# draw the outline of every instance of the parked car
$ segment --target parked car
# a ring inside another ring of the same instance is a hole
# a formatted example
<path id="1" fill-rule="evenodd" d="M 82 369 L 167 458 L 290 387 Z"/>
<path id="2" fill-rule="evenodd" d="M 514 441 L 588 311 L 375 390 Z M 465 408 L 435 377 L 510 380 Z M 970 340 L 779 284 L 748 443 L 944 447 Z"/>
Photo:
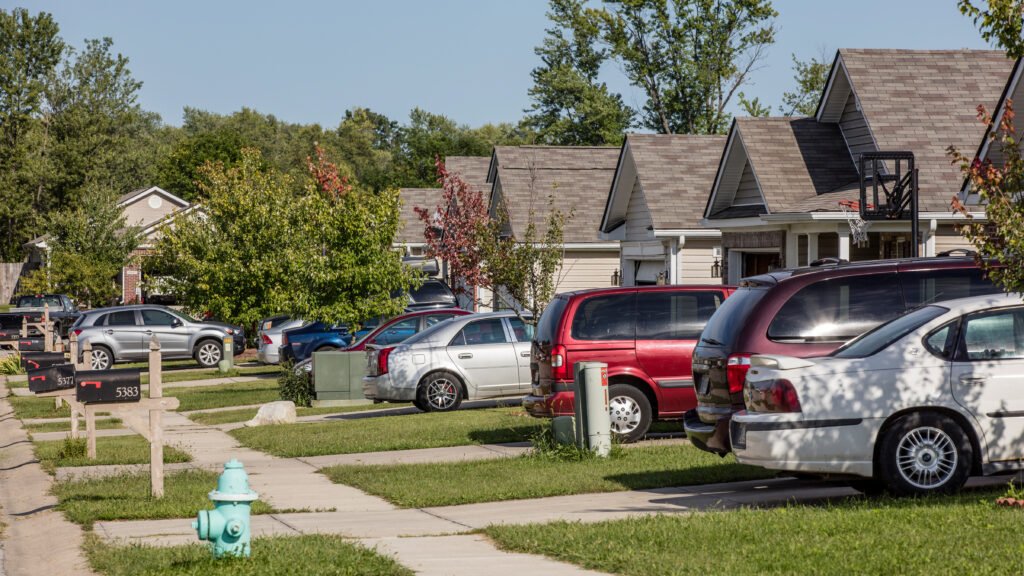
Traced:
<path id="1" fill-rule="evenodd" d="M 291 318 L 287 316 L 276 316 L 260 321 L 257 333 L 257 361 L 266 364 L 280 364 L 280 358 L 279 349 L 281 345 L 284 331 L 294 328 L 298 328 L 306 324 L 302 319 Z"/>
<path id="2" fill-rule="evenodd" d="M 542 314 L 531 348 L 532 390 L 523 403 L 526 410 L 537 418 L 574 414 L 573 364 L 582 361 L 600 361 L 608 364 L 609 400 L 613 431 L 624 441 L 635 441 L 647 433 L 652 421 L 678 419 L 696 404 L 691 373 L 691 353 L 706 322 L 733 291 L 733 286 L 677 285 L 672 286 L 626 287 L 590 290 L 561 294 L 554 298 Z"/>
<path id="3" fill-rule="evenodd" d="M 854 486 L 868 492 L 884 489 L 898 495 L 945 493 L 959 489 L 971 474 L 1004 473 L 1024 467 L 1024 400 L 1024 301 L 1017 294 L 965 298 L 921 307 L 855 339 L 827 357 L 803 359 L 776 355 L 753 355 L 744 390 L 747 408 L 732 417 L 731 439 L 738 461 L 774 469 L 855 476 Z"/>
<path id="4" fill-rule="evenodd" d="M 385 320 L 380 318 L 374 318 L 363 322 L 358 331 L 351 333 L 347 325 L 330 326 L 322 322 L 314 322 L 301 328 L 286 331 L 282 340 L 280 355 L 282 360 L 298 363 L 309 358 L 313 352 L 345 349 L 379 327 Z M 406 312 L 423 310 L 457 308 L 456 297 L 449 287 L 442 281 L 435 279 L 428 279 L 420 287 L 409 292 L 409 303 L 406 308 Z"/>
<path id="5" fill-rule="evenodd" d="M 117 362 L 141 361 L 148 357 L 150 337 L 155 334 L 160 342 L 162 355 L 166 360 L 194 358 L 202 367 L 215 367 L 223 357 L 223 341 L 235 328 L 199 321 L 172 309 L 154 305 L 133 305 L 92 310 L 84 313 L 72 328 L 81 346 L 90 343 L 92 347 L 92 370 L 110 369 Z"/>
<path id="6" fill-rule="evenodd" d="M 364 351 L 368 345 L 373 345 L 383 347 L 397 345 L 412 336 L 432 326 L 455 317 L 471 314 L 470 312 L 457 308 L 425 310 L 403 314 L 378 325 L 371 331 L 344 349 L 353 352 Z M 296 364 L 295 369 L 300 372 L 312 372 L 312 356 Z"/>
<path id="7" fill-rule="evenodd" d="M 972 257 L 934 257 L 926 258 L 861 262 L 834 262 L 792 270 L 784 270 L 744 279 L 739 288 L 710 319 L 693 354 L 693 372 L 697 395 L 697 408 L 685 414 L 684 425 L 688 438 L 699 448 L 721 454 L 729 453 L 729 421 L 733 413 L 743 409 L 743 383 L 753 354 L 777 354 L 804 358 L 828 355 L 849 340 L 922 304 L 1000 292 L 983 274 Z"/>
<path id="8" fill-rule="evenodd" d="M 5 312 L 0 314 L 0 332 L 7 334 L 12 334 L 20 331 L 24 317 L 28 317 L 30 322 L 39 322 L 43 318 L 45 307 L 49 308 L 49 316 L 54 326 L 54 332 L 62 337 L 67 335 L 67 330 L 82 314 L 69 296 L 61 294 L 37 294 L 19 296 L 12 300 L 14 307 Z"/>
<path id="9" fill-rule="evenodd" d="M 514 312 L 507 311 L 464 316 L 434 325 L 396 346 L 377 347 L 371 345 L 367 350 L 367 375 L 363 380 L 364 396 L 374 400 L 412 402 L 422 411 L 448 411 L 457 409 L 463 400 L 518 395 L 528 392 L 530 379 L 529 357 L 532 326 L 523 322 Z"/>

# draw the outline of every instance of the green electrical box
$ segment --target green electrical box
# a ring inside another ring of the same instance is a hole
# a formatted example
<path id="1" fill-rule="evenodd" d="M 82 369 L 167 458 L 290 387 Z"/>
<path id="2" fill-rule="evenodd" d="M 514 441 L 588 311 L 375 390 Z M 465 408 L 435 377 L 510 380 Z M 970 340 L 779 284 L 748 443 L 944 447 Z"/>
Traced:
<path id="1" fill-rule="evenodd" d="M 366 352 L 323 351 L 313 353 L 313 375 L 316 399 L 314 406 L 340 406 L 371 403 L 372 401 L 365 399 L 362 389 L 362 379 L 365 374 L 366 362 Z"/>

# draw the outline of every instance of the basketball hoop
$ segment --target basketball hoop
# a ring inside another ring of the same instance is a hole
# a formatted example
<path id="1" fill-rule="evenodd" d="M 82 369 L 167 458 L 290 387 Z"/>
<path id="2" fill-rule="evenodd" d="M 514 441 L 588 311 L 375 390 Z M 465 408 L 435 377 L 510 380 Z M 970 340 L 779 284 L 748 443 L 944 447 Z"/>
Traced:
<path id="1" fill-rule="evenodd" d="M 861 218 L 860 213 L 860 204 L 858 201 L 844 200 L 837 202 L 846 219 L 851 231 L 851 239 L 857 246 L 862 246 L 868 244 L 868 233 L 871 223 Z"/>

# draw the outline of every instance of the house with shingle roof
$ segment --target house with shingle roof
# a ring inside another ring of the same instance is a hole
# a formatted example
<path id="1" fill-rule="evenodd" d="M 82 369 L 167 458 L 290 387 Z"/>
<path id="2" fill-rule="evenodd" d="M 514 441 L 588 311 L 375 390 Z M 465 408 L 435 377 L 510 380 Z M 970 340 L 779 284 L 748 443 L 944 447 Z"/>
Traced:
<path id="1" fill-rule="evenodd" d="M 1017 59 L 995 108 L 987 109 L 993 120 L 993 125 L 997 126 L 1001 123 L 1010 104 L 1024 102 L 1024 83 L 1021 78 L 1024 74 L 1024 59 Z M 995 167 L 1004 167 L 1004 154 L 1001 142 L 992 140 L 992 127 L 986 127 L 981 141 L 976 150 L 975 157 L 984 162 L 991 162 Z M 966 204 L 972 207 L 972 212 L 978 212 L 977 204 L 980 204 L 980 197 L 971 188 L 970 182 L 964 178 L 959 198 Z M 1014 120 L 1014 126 L 1019 132 L 1020 121 Z M 1014 113 L 1019 115 L 1018 108 L 1014 107 Z M 966 154 L 970 149 L 963 149 L 960 151 Z"/>
<path id="2" fill-rule="evenodd" d="M 603 208 L 615 171 L 619 149 L 615 147 L 531 146 L 496 146 L 491 157 L 486 181 L 490 184 L 489 208 L 492 218 L 498 218 L 500 206 L 505 205 L 508 215 L 507 232 L 514 237 L 524 232 L 530 221 L 531 209 L 539 234 L 543 235 L 548 217 L 548 199 L 552 198 L 557 209 L 570 216 L 564 227 L 564 260 L 556 281 L 556 291 L 561 292 L 609 286 L 619 267 L 619 242 L 602 238 L 599 231 Z"/>
<path id="3" fill-rule="evenodd" d="M 620 241 L 621 250 L 620 265 L 622 285 L 705 283 L 720 283 L 721 232 L 701 226 L 701 210 L 714 178 L 726 139 L 723 135 L 695 135 L 628 134 L 620 150 L 613 179 L 608 193 L 600 223 L 601 237 Z"/>
<path id="4" fill-rule="evenodd" d="M 974 115 L 980 103 L 992 108 L 1000 97 L 1013 64 L 1003 52 L 984 50 L 863 50 L 839 49 L 814 118 L 739 118 L 733 121 L 704 211 L 702 225 L 721 231 L 724 254 L 723 279 L 730 282 L 777 267 L 803 265 L 824 257 L 860 260 L 908 256 L 912 240 L 920 243 L 920 253 L 926 256 L 968 246 L 953 227 L 961 216 L 950 213 L 950 199 L 962 189 L 963 178 L 946 153 L 948 146 L 975 147 L 985 131 Z M 860 178 L 857 162 L 861 153 L 876 151 L 912 151 L 919 171 L 920 239 L 910 238 L 910 221 L 872 222 L 866 244 L 851 244 L 849 226 L 839 202 L 859 199 Z"/>

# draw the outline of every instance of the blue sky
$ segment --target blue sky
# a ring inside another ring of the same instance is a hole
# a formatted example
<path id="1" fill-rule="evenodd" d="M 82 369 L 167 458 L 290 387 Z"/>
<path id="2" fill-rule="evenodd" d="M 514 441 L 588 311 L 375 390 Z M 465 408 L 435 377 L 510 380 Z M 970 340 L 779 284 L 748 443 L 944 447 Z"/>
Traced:
<path id="1" fill-rule="evenodd" d="M 140 99 L 142 107 L 159 113 L 167 123 L 178 125 L 185 105 L 227 114 L 246 106 L 288 121 L 336 126 L 346 109 L 361 105 L 403 121 L 415 105 L 473 126 L 488 122 L 517 121 L 529 104 L 530 71 L 539 62 L 532 49 L 541 42 L 546 26 L 546 0 L 407 0 L 338 1 L 194 0 L 155 1 L 119 0 L 0 2 L 4 9 L 20 6 L 53 13 L 67 42 L 80 47 L 84 38 L 112 37 L 117 50 L 129 57 L 132 73 L 144 83 Z M 969 20 L 958 13 L 955 0 L 864 0 L 854 3 L 831 0 L 775 0 L 779 33 L 762 67 L 744 92 L 774 106 L 793 84 L 790 53 L 802 59 L 826 53 L 831 57 L 839 47 L 943 49 L 987 47 Z M 615 68 L 609 68 L 607 81 L 635 107 L 644 101 Z"/>

